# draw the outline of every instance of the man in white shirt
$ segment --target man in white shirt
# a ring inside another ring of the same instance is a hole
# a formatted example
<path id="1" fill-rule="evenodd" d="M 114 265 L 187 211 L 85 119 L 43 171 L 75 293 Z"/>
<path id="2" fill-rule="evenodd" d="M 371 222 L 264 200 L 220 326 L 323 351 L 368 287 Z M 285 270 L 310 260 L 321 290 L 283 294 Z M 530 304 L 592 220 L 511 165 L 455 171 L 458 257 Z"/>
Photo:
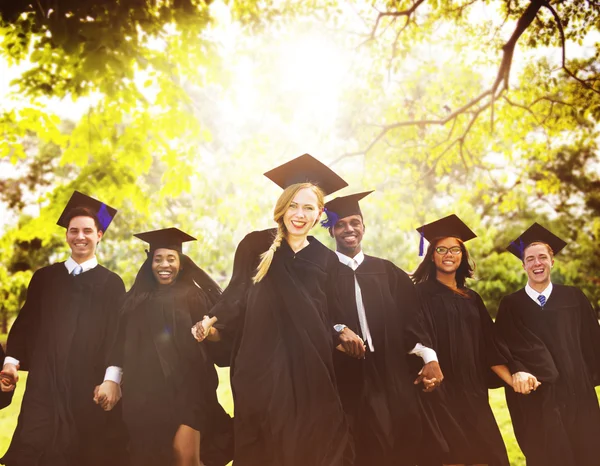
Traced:
<path id="1" fill-rule="evenodd" d="M 336 289 L 344 313 L 334 327 L 338 333 L 345 353 L 337 353 L 334 360 L 339 391 L 355 441 L 356 466 L 415 465 L 415 448 L 420 438 L 421 426 L 417 397 L 416 385 L 423 381 L 426 391 L 435 388 L 443 379 L 435 351 L 430 348 L 429 338 L 422 330 L 418 300 L 414 286 L 408 275 L 389 261 L 363 254 L 361 244 L 365 228 L 358 201 L 373 191 L 333 199 L 326 204 L 328 221 L 323 223 L 335 240 L 340 266 Z M 416 354 L 423 359 L 424 365 L 416 380 L 408 365 L 408 353 Z"/>
<path id="2" fill-rule="evenodd" d="M 119 276 L 99 265 L 95 255 L 96 248 L 116 212 L 113 208 L 76 191 L 71 198 L 57 223 L 66 228 L 66 240 L 71 250 L 71 256 L 67 261 L 47 266 L 35 272 L 29 285 L 26 301 L 9 333 L 0 386 L 3 392 L 13 391 L 19 379 L 18 369 L 28 370 L 29 374 L 18 423 L 10 447 L 0 462 L 9 466 L 91 466 L 107 464 L 127 465 L 125 438 L 119 411 L 108 413 L 94 403 L 93 394 L 103 377 L 113 387 L 102 400 L 103 405 L 116 403 L 120 394 L 121 369 L 114 367 L 105 370 L 107 357 L 114 338 L 120 304 L 125 294 L 125 287 Z"/>
<path id="3" fill-rule="evenodd" d="M 551 283 L 551 270 L 554 264 L 554 257 L 567 245 L 564 241 L 540 225 L 535 223 L 510 245 L 507 249 L 522 261 L 528 280 L 525 287 L 506 297 L 501 302 L 495 325 L 499 337 L 506 343 L 512 358 L 508 365 L 513 377 L 513 385 L 517 374 L 533 374 L 542 385 L 525 397 L 512 390 L 506 390 L 507 403 L 511 414 L 515 434 L 529 466 L 596 466 L 600 457 L 600 411 L 594 387 L 600 384 L 600 329 L 596 314 L 585 295 L 576 287 Z"/>

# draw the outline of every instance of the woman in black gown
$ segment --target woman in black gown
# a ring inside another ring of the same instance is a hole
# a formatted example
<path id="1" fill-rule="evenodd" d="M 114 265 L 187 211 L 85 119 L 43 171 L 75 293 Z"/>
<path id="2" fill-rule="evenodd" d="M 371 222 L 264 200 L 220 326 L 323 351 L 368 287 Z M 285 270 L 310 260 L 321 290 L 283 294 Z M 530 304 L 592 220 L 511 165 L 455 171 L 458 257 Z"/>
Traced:
<path id="1" fill-rule="evenodd" d="M 436 391 L 421 394 L 424 424 L 423 457 L 419 465 L 476 465 L 509 466 L 506 449 L 488 401 L 488 388 L 497 387 L 501 384 L 500 378 L 512 386 L 512 378 L 506 364 L 505 352 L 495 342 L 493 334 L 493 323 L 481 298 L 477 293 L 465 286 L 466 279 L 473 276 L 473 268 L 464 242 L 476 236 L 456 215 L 452 215 L 417 229 L 430 243 L 426 255 L 413 276 L 422 305 L 425 323 L 429 330 L 444 376 L 444 381 Z"/>
<path id="2" fill-rule="evenodd" d="M 334 253 L 308 234 L 319 219 L 324 207 L 323 192 L 330 193 L 346 185 L 338 176 L 307 154 L 265 174 L 285 189 L 275 205 L 274 218 L 278 228 L 249 233 L 237 247 L 232 278 L 220 300 L 205 319 L 193 327 L 198 339 L 228 338 L 233 341 L 231 380 L 235 406 L 235 444 L 234 465 L 241 466 L 341 466 L 348 451 L 348 432 L 341 403 L 336 389 L 332 356 L 337 337 L 333 330 L 336 310 L 334 286 L 338 260 Z M 218 331 L 210 326 L 218 320 Z"/>
<path id="3" fill-rule="evenodd" d="M 188 257 L 182 254 L 181 243 L 196 239 L 175 228 L 171 228 L 134 235 L 150 244 L 149 256 L 138 272 L 134 285 L 127 295 L 122 309 L 117 340 L 110 364 L 123 368 L 123 417 L 129 433 L 132 466 L 177 466 L 224 465 L 231 459 L 224 453 L 220 459 L 206 460 L 205 451 L 215 456 L 205 444 L 219 430 L 226 434 L 229 418 L 218 403 L 215 392 L 218 382 L 214 365 L 205 348 L 198 346 L 189 331 L 190 326 L 212 307 L 220 294 L 219 286 Z M 200 448 L 201 432 L 203 449 Z M 204 464 L 200 462 L 201 451 Z"/>

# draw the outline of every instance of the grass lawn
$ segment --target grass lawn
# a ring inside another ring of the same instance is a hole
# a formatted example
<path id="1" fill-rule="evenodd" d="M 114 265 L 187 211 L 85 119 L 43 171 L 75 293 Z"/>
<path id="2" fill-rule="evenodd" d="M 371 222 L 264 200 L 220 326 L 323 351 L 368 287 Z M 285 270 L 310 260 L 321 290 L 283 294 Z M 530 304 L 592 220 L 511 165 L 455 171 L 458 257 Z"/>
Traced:
<path id="1" fill-rule="evenodd" d="M 490 402 L 495 414 L 496 418 L 505 441 L 509 456 L 511 466 L 525 466 L 525 461 L 514 436 L 509 414 L 505 402 L 503 389 L 490 390 Z M 8 447 L 13 432 L 15 427 L 26 380 L 26 373 L 20 373 L 21 378 L 12 405 L 0 412 L 0 455 L 4 453 Z M 233 411 L 231 393 L 228 377 L 228 369 L 219 369 L 220 383 L 218 393 L 220 402 L 231 415 Z M 596 393 L 600 393 L 599 389 Z"/>

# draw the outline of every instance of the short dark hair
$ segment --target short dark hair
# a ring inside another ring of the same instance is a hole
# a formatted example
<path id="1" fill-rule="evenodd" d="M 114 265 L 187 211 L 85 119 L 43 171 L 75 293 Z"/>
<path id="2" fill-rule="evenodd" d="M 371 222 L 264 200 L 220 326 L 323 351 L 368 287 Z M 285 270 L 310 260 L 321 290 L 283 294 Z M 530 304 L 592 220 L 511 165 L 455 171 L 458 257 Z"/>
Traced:
<path id="1" fill-rule="evenodd" d="M 551 259 L 555 258 L 554 257 L 554 252 L 552 248 L 548 243 L 540 241 L 534 241 L 523 248 L 522 259 L 523 263 L 525 260 L 525 251 L 530 247 L 536 245 L 542 245 L 546 247 L 550 256 Z"/>
<path id="2" fill-rule="evenodd" d="M 85 217 L 89 217 L 93 219 L 96 227 L 98 231 L 103 231 L 103 228 L 95 212 L 91 209 L 87 207 L 75 207 L 68 211 L 66 218 L 67 230 L 70 223 L 73 218 L 82 216 Z"/>

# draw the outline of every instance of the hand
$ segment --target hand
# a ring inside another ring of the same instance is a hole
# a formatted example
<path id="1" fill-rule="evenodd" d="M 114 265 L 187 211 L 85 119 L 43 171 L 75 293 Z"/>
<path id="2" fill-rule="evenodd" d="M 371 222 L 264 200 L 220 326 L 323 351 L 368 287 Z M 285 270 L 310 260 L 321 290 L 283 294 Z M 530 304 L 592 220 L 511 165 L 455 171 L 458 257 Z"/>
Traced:
<path id="1" fill-rule="evenodd" d="M 355 358 L 360 359 L 364 359 L 366 350 L 366 347 L 363 341 L 357 334 L 347 327 L 339 333 L 339 338 L 340 344 L 337 348 L 341 351 Z"/>
<path id="2" fill-rule="evenodd" d="M 414 384 L 417 385 L 422 382 L 424 387 L 423 392 L 431 392 L 440 385 L 444 378 L 444 377 L 438 362 L 436 361 L 430 361 L 429 363 L 425 364 L 418 374 L 418 377 L 415 379 Z"/>
<path id="3" fill-rule="evenodd" d="M 0 388 L 2 392 L 10 392 L 14 390 L 19 379 L 18 372 L 19 366 L 15 365 L 11 363 L 5 363 L 0 374 Z"/>
<path id="4" fill-rule="evenodd" d="M 541 384 L 536 377 L 529 373 L 521 371 L 516 373 L 512 375 L 512 386 L 515 392 L 523 394 L 529 394 L 531 391 L 535 391 Z"/>
<path id="5" fill-rule="evenodd" d="M 112 410 L 121 398 L 122 394 L 120 385 L 113 381 L 106 380 L 100 385 L 95 387 L 94 394 L 94 402 L 102 407 L 103 410 L 108 411 Z"/>
<path id="6" fill-rule="evenodd" d="M 197 323 L 191 328 L 191 332 L 195 339 L 200 342 L 207 338 L 215 340 L 219 339 L 218 331 L 212 327 L 216 323 L 217 319 L 216 317 L 212 317 L 204 316 L 203 320 Z"/>

